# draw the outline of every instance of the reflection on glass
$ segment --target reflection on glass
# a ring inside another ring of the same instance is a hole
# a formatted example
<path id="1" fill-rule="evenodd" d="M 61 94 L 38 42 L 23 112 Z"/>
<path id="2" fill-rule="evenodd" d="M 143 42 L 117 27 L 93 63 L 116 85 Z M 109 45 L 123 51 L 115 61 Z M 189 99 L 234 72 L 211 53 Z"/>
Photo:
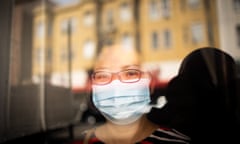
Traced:
<path id="1" fill-rule="evenodd" d="M 32 132 L 41 129 L 46 129 L 49 125 L 55 127 L 54 123 L 61 125 L 61 120 L 56 120 L 59 115 L 55 117 L 49 114 L 50 105 L 55 106 L 55 111 L 70 110 L 66 119 L 74 117 L 70 106 L 74 100 L 78 100 L 77 105 L 87 97 L 87 93 L 89 89 L 89 73 L 92 69 L 95 58 L 104 46 L 116 43 L 121 43 L 127 48 L 136 48 L 141 54 L 141 58 L 145 67 L 157 73 L 155 77 L 159 86 L 164 88 L 170 79 L 175 76 L 182 58 L 195 49 L 205 46 L 211 46 L 219 48 L 231 54 L 239 65 L 240 61 L 240 0 L 218 0 L 214 1 L 204 0 L 180 0 L 176 1 L 170 0 L 130 0 L 122 2 L 116 1 L 98 0 L 94 1 L 78 0 L 43 0 L 34 2 L 19 2 L 14 5 L 12 21 L 11 46 L 11 59 L 9 77 L 10 91 L 9 112 L 12 112 L 7 119 L 9 120 L 8 127 L 14 129 L 13 133 L 25 126 L 20 123 L 26 120 L 19 115 L 34 113 L 37 115 L 28 118 L 33 120 L 34 124 L 28 124 L 31 126 L 37 123 L 38 126 L 33 128 Z M 58 107 L 56 103 L 50 103 L 59 101 L 63 101 Z M 28 105 L 35 106 L 30 112 Z M 13 107 L 19 105 L 27 107 Z M 240 69 L 238 65 L 238 74 Z M 64 106 L 64 102 L 68 104 Z M 19 124 L 16 120 L 20 120 Z M 30 101 L 23 101 L 26 99 Z"/>

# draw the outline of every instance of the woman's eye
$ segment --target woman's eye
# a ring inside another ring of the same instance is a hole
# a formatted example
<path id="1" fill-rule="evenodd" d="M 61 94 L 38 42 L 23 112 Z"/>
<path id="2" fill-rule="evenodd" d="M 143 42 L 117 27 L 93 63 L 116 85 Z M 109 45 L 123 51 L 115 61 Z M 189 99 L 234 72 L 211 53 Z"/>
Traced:
<path id="1" fill-rule="evenodd" d="M 131 79 L 134 78 L 138 78 L 140 74 L 138 71 L 134 70 L 129 70 L 124 72 L 124 77 L 127 78 Z"/>
<path id="2" fill-rule="evenodd" d="M 129 71 L 128 73 L 127 71 L 127 76 L 137 76 L 137 72 L 135 72 Z"/>
<path id="3" fill-rule="evenodd" d="M 106 79 L 108 76 L 104 74 L 99 74 L 95 76 L 95 79 L 99 79 L 98 80 L 102 79 Z"/>

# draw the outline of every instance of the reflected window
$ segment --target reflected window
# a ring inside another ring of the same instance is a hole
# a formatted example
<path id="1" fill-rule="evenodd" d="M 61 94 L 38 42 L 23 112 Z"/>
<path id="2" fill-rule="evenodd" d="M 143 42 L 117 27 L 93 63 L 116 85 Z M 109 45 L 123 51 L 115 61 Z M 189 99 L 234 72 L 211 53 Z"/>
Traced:
<path id="1" fill-rule="evenodd" d="M 164 48 L 170 48 L 172 45 L 172 35 L 170 31 L 171 30 L 166 29 L 168 30 L 164 30 L 163 35 Z"/>
<path id="2" fill-rule="evenodd" d="M 84 13 L 84 21 L 83 19 L 84 25 L 88 26 L 92 26 L 94 23 L 94 16 L 92 12 L 88 11 Z"/>
<path id="3" fill-rule="evenodd" d="M 61 31 L 63 34 L 67 33 L 68 27 L 68 23 L 67 19 L 66 19 L 62 21 L 61 24 Z"/>
<path id="4" fill-rule="evenodd" d="M 67 73 L 62 73 L 60 76 L 60 80 L 61 84 L 60 85 L 64 87 L 69 87 L 69 74 Z"/>
<path id="5" fill-rule="evenodd" d="M 39 22 L 37 25 L 37 29 L 36 27 L 37 30 L 36 31 L 37 37 L 41 37 L 40 38 L 44 36 L 44 32 L 45 26 L 43 22 Z"/>
<path id="6" fill-rule="evenodd" d="M 161 5 L 162 15 L 165 19 L 166 18 L 170 17 L 170 0 L 161 0 Z"/>
<path id="7" fill-rule="evenodd" d="M 151 37 L 152 45 L 151 43 L 153 50 L 154 48 L 154 50 L 158 48 L 159 44 L 159 34 L 157 32 L 153 32 L 151 35 Z"/>
<path id="8" fill-rule="evenodd" d="M 235 10 L 235 11 L 240 12 L 240 0 L 233 0 L 233 6 Z"/>
<path id="9" fill-rule="evenodd" d="M 127 21 L 131 20 L 131 10 L 129 4 L 126 2 L 125 2 L 121 4 L 120 9 L 120 19 L 123 21 Z"/>
<path id="10" fill-rule="evenodd" d="M 198 0 L 187 0 L 188 4 L 190 8 L 198 8 L 200 4 L 200 1 Z"/>
<path id="11" fill-rule="evenodd" d="M 83 55 L 86 59 L 90 59 L 94 57 L 95 51 L 95 45 L 93 41 L 89 40 L 88 40 L 84 43 L 83 50 Z"/>
<path id="12" fill-rule="evenodd" d="M 72 33 L 74 33 L 77 29 L 77 18 L 73 17 L 74 18 L 70 18 L 69 22 L 70 21 L 71 34 Z"/>
<path id="13" fill-rule="evenodd" d="M 75 18 L 71 18 L 67 19 L 64 19 L 61 23 L 61 31 L 63 34 L 67 34 L 68 32 L 68 27 L 71 31 L 71 33 L 75 32 L 77 27 L 77 19 Z"/>
<path id="14" fill-rule="evenodd" d="M 197 24 L 193 24 L 191 27 L 192 41 L 194 44 L 197 44 L 202 42 L 203 40 L 203 25 L 199 23 L 195 23 Z"/>
<path id="15" fill-rule="evenodd" d="M 160 18 L 160 14 L 159 11 L 160 7 L 159 4 L 160 6 L 159 1 L 155 0 L 151 0 L 149 4 L 149 13 L 150 19 L 154 19 L 152 20 Z"/>
<path id="16" fill-rule="evenodd" d="M 124 47 L 125 48 L 129 49 L 133 48 L 133 39 L 131 35 L 130 37 L 130 35 L 126 33 L 126 34 L 123 35 L 122 39 L 122 43 Z"/>
<path id="17" fill-rule="evenodd" d="M 107 25 L 108 27 L 112 27 L 113 25 L 113 11 L 112 10 L 108 10 L 107 13 Z"/>
<path id="18" fill-rule="evenodd" d="M 149 13 L 150 19 L 159 19 L 161 17 L 166 18 L 170 17 L 170 2 L 172 1 L 168 0 L 151 0 L 149 4 Z"/>
<path id="19" fill-rule="evenodd" d="M 37 75 L 33 75 L 32 78 L 33 83 L 38 84 L 40 83 L 41 77 L 39 74 L 35 74 Z"/>

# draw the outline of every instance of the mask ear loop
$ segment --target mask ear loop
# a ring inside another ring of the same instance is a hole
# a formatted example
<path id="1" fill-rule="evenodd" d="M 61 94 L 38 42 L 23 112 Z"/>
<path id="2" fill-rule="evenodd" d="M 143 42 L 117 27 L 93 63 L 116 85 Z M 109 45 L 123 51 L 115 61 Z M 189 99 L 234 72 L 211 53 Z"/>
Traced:
<path id="1" fill-rule="evenodd" d="M 167 100 L 165 96 L 159 96 L 158 100 L 157 98 L 157 103 L 155 104 L 151 104 L 147 105 L 147 106 L 143 111 L 143 113 L 149 113 L 153 107 L 154 108 L 161 109 L 162 108 L 167 104 Z"/>
<path id="2" fill-rule="evenodd" d="M 158 96 L 157 100 L 155 104 L 150 104 L 145 108 L 144 113 L 149 113 L 152 108 L 155 108 L 160 109 L 164 107 L 167 103 L 167 100 L 165 96 Z M 151 95 L 154 93 L 155 85 L 156 87 L 157 75 L 158 72 L 157 71 L 155 72 L 156 71 L 151 72 L 148 71 L 148 72 L 150 79 L 151 83 L 150 81 L 150 95 Z"/>

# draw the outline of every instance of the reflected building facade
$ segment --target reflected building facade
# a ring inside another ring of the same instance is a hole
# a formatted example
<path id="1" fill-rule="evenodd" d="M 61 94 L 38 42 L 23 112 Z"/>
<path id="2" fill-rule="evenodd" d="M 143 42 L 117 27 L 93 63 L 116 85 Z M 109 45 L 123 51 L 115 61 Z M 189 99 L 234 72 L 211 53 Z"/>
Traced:
<path id="1" fill-rule="evenodd" d="M 141 53 L 141 57 L 146 67 L 160 70 L 159 79 L 166 82 L 176 74 L 180 63 L 184 56 L 199 47 L 210 46 L 222 48 L 226 49 L 224 39 L 218 34 L 222 34 L 222 27 L 219 9 L 221 1 L 217 0 L 123 0 L 82 0 L 78 3 L 73 5 L 62 6 L 47 2 L 39 7 L 36 7 L 33 12 L 33 62 L 32 69 L 33 79 L 36 83 L 41 75 L 46 75 L 49 82 L 53 84 L 68 87 L 69 85 L 77 89 L 85 86 L 88 74 L 85 72 L 91 69 L 95 59 L 102 47 L 115 43 L 123 44 L 125 48 L 135 48 Z"/>
<path id="2" fill-rule="evenodd" d="M 218 18 L 219 28 L 219 32 L 220 42 L 221 48 L 229 53 L 240 63 L 240 0 L 232 0 L 228 1 L 222 0 L 218 0 L 217 7 Z"/>

